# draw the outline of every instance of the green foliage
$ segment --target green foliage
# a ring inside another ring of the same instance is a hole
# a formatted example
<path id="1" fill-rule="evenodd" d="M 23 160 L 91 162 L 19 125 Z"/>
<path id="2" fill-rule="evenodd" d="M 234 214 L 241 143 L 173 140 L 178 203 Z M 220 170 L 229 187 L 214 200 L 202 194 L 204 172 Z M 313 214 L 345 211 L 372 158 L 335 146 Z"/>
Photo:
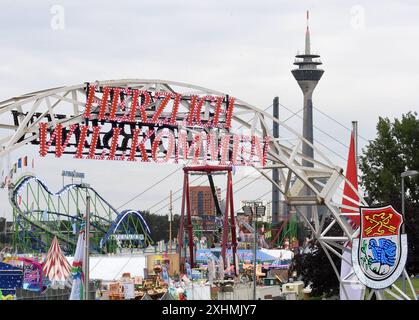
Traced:
<path id="1" fill-rule="evenodd" d="M 318 242 L 319 241 L 312 241 L 306 249 L 309 252 L 296 254 L 293 260 L 291 268 L 291 272 L 296 271 L 298 276 L 304 281 L 305 285 L 311 284 L 312 290 L 312 296 L 323 296 L 328 297 L 339 294 L 339 283 L 332 266 L 324 251 Z M 330 235 L 334 235 L 336 236 L 341 235 L 341 230 L 336 224 L 329 232 Z M 340 260 L 335 254 L 330 256 L 339 270 L 340 268 Z M 331 218 L 326 218 L 325 224 L 327 225 L 331 223 Z"/>
<path id="2" fill-rule="evenodd" d="M 169 237 L 169 226 L 168 215 L 161 215 L 153 214 L 147 211 L 142 214 L 149 227 L 151 231 L 151 237 L 155 243 L 162 240 L 168 241 Z M 172 228 L 172 238 L 177 237 L 179 227 L 180 215 L 173 215 Z"/>
<path id="3" fill-rule="evenodd" d="M 312 291 L 311 296 L 321 296 L 330 297 L 339 294 L 339 282 L 335 274 L 329 261 L 322 248 L 314 245 L 311 248 L 314 252 L 302 254 L 297 254 L 293 261 L 294 266 L 293 271 L 295 269 L 307 286 L 311 282 Z M 331 259 L 338 260 L 334 255 Z"/>
<path id="4" fill-rule="evenodd" d="M 365 240 L 362 241 L 361 250 L 362 254 L 360 258 L 361 262 L 365 269 L 367 270 L 371 263 L 369 259 L 368 260 L 366 254 L 367 248 L 367 244 Z"/>
<path id="5" fill-rule="evenodd" d="M 395 209 L 401 212 L 401 173 L 407 170 L 419 170 L 419 119 L 418 114 L 410 112 L 402 116 L 402 120 L 396 119 L 392 122 L 387 118 L 380 118 L 377 127 L 377 137 L 369 143 L 363 151 L 363 155 L 360 157 L 361 181 L 362 185 L 367 193 L 367 199 L 370 205 L 392 204 Z M 406 231 L 409 243 L 407 267 L 409 272 L 415 273 L 419 273 L 419 176 L 409 178 L 405 178 L 405 216 Z"/>
<path id="6" fill-rule="evenodd" d="M 400 174 L 406 170 L 419 169 L 419 119 L 416 113 L 409 113 L 403 115 L 401 120 L 395 119 L 393 123 L 387 118 L 380 117 L 377 126 L 377 137 L 369 143 L 360 158 L 360 164 L 362 184 L 367 192 L 371 204 L 399 202 L 400 200 L 401 179 Z M 419 177 L 405 179 L 406 201 L 419 202 Z"/>
<path id="7" fill-rule="evenodd" d="M 5 218 L 1 217 L 0 220 L 0 250 L 4 248 L 6 246 L 10 245 L 12 241 L 10 233 L 6 234 L 5 230 L 6 220 Z"/>
<path id="8" fill-rule="evenodd" d="M 299 242 L 300 246 L 303 245 L 310 232 L 310 230 L 306 224 L 305 222 L 301 221 L 297 223 L 297 238 Z"/>

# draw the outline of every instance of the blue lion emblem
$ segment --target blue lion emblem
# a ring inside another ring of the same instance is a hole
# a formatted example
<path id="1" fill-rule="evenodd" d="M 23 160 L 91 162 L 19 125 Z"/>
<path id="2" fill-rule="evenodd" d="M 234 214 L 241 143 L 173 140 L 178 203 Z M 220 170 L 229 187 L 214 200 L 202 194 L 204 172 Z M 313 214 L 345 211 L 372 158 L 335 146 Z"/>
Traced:
<path id="1" fill-rule="evenodd" d="M 395 262 L 396 252 L 397 248 L 396 244 L 392 241 L 388 239 L 384 238 L 380 238 L 377 245 L 376 239 L 370 239 L 368 247 L 371 251 L 374 257 L 369 257 L 369 261 L 372 265 L 372 263 L 378 263 L 382 265 L 394 266 Z"/>

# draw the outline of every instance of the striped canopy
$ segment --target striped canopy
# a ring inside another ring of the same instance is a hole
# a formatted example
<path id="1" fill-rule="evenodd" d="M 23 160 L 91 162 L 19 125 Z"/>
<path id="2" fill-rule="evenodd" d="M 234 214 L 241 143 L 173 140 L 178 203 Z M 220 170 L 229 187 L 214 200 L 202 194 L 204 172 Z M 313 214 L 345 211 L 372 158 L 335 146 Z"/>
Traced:
<path id="1" fill-rule="evenodd" d="M 44 273 L 49 279 L 51 281 L 65 281 L 69 276 L 71 271 L 71 267 L 69 263 L 63 254 L 59 245 L 58 241 L 56 237 L 54 237 L 49 250 L 43 267 Z"/>

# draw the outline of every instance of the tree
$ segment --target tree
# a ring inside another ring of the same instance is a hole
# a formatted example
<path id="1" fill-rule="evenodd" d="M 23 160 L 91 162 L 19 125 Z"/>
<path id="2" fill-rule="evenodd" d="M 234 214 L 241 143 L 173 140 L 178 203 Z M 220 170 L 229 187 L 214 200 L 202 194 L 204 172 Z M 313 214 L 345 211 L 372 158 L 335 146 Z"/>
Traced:
<path id="1" fill-rule="evenodd" d="M 361 184 L 364 188 L 367 194 L 367 200 L 370 205 L 377 205 L 392 204 L 395 209 L 401 212 L 401 173 L 407 170 L 419 170 L 419 121 L 418 114 L 410 112 L 402 116 L 402 120 L 396 119 L 392 122 L 387 118 L 380 117 L 377 126 L 377 137 L 368 144 L 360 158 Z M 419 273 L 419 176 L 412 178 L 405 178 L 405 201 L 406 215 L 405 219 L 409 245 L 407 267 L 410 273 Z"/>
<path id="2" fill-rule="evenodd" d="M 313 239 L 308 245 L 304 253 L 297 253 L 294 257 L 291 267 L 290 272 L 297 271 L 297 276 L 301 278 L 305 285 L 311 285 L 312 291 L 312 296 L 321 296 L 330 297 L 339 294 L 339 283 L 332 266 L 329 260 L 320 244 L 317 240 Z M 330 235 L 339 236 L 343 233 L 338 225 L 334 225 L 329 232 Z M 332 254 L 331 257 L 334 262 L 334 265 L 340 268 L 340 258 Z M 325 218 L 325 226 L 331 223 L 331 218 Z"/>
<path id="3" fill-rule="evenodd" d="M 143 212 L 143 216 L 149 227 L 151 231 L 151 238 L 156 242 L 162 240 L 168 241 L 169 235 L 169 223 L 167 215 L 160 215 L 154 214 L 146 211 Z M 180 216 L 175 214 L 171 217 L 173 218 L 172 225 L 172 238 L 175 238 L 177 235 L 179 227 Z"/>

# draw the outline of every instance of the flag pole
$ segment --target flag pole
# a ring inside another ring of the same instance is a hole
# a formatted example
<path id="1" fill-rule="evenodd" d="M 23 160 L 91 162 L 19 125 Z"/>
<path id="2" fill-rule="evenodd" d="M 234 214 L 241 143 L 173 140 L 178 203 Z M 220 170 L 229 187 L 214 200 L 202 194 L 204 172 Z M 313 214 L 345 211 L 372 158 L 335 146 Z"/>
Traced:
<path id="1" fill-rule="evenodd" d="M 357 171 L 358 171 L 358 121 L 352 121 L 353 132 L 354 136 L 354 141 L 355 159 L 355 163 Z"/>
<path id="2" fill-rule="evenodd" d="M 170 198 L 169 203 L 170 201 L 169 208 L 169 251 L 171 254 L 172 250 L 172 208 L 173 210 L 172 203 L 172 190 L 170 190 Z"/>
<path id="3" fill-rule="evenodd" d="M 84 265 L 84 281 L 85 279 L 84 288 L 84 300 L 89 300 L 89 250 L 90 222 L 90 195 L 86 195 L 86 211 L 85 232 L 85 244 Z"/>

